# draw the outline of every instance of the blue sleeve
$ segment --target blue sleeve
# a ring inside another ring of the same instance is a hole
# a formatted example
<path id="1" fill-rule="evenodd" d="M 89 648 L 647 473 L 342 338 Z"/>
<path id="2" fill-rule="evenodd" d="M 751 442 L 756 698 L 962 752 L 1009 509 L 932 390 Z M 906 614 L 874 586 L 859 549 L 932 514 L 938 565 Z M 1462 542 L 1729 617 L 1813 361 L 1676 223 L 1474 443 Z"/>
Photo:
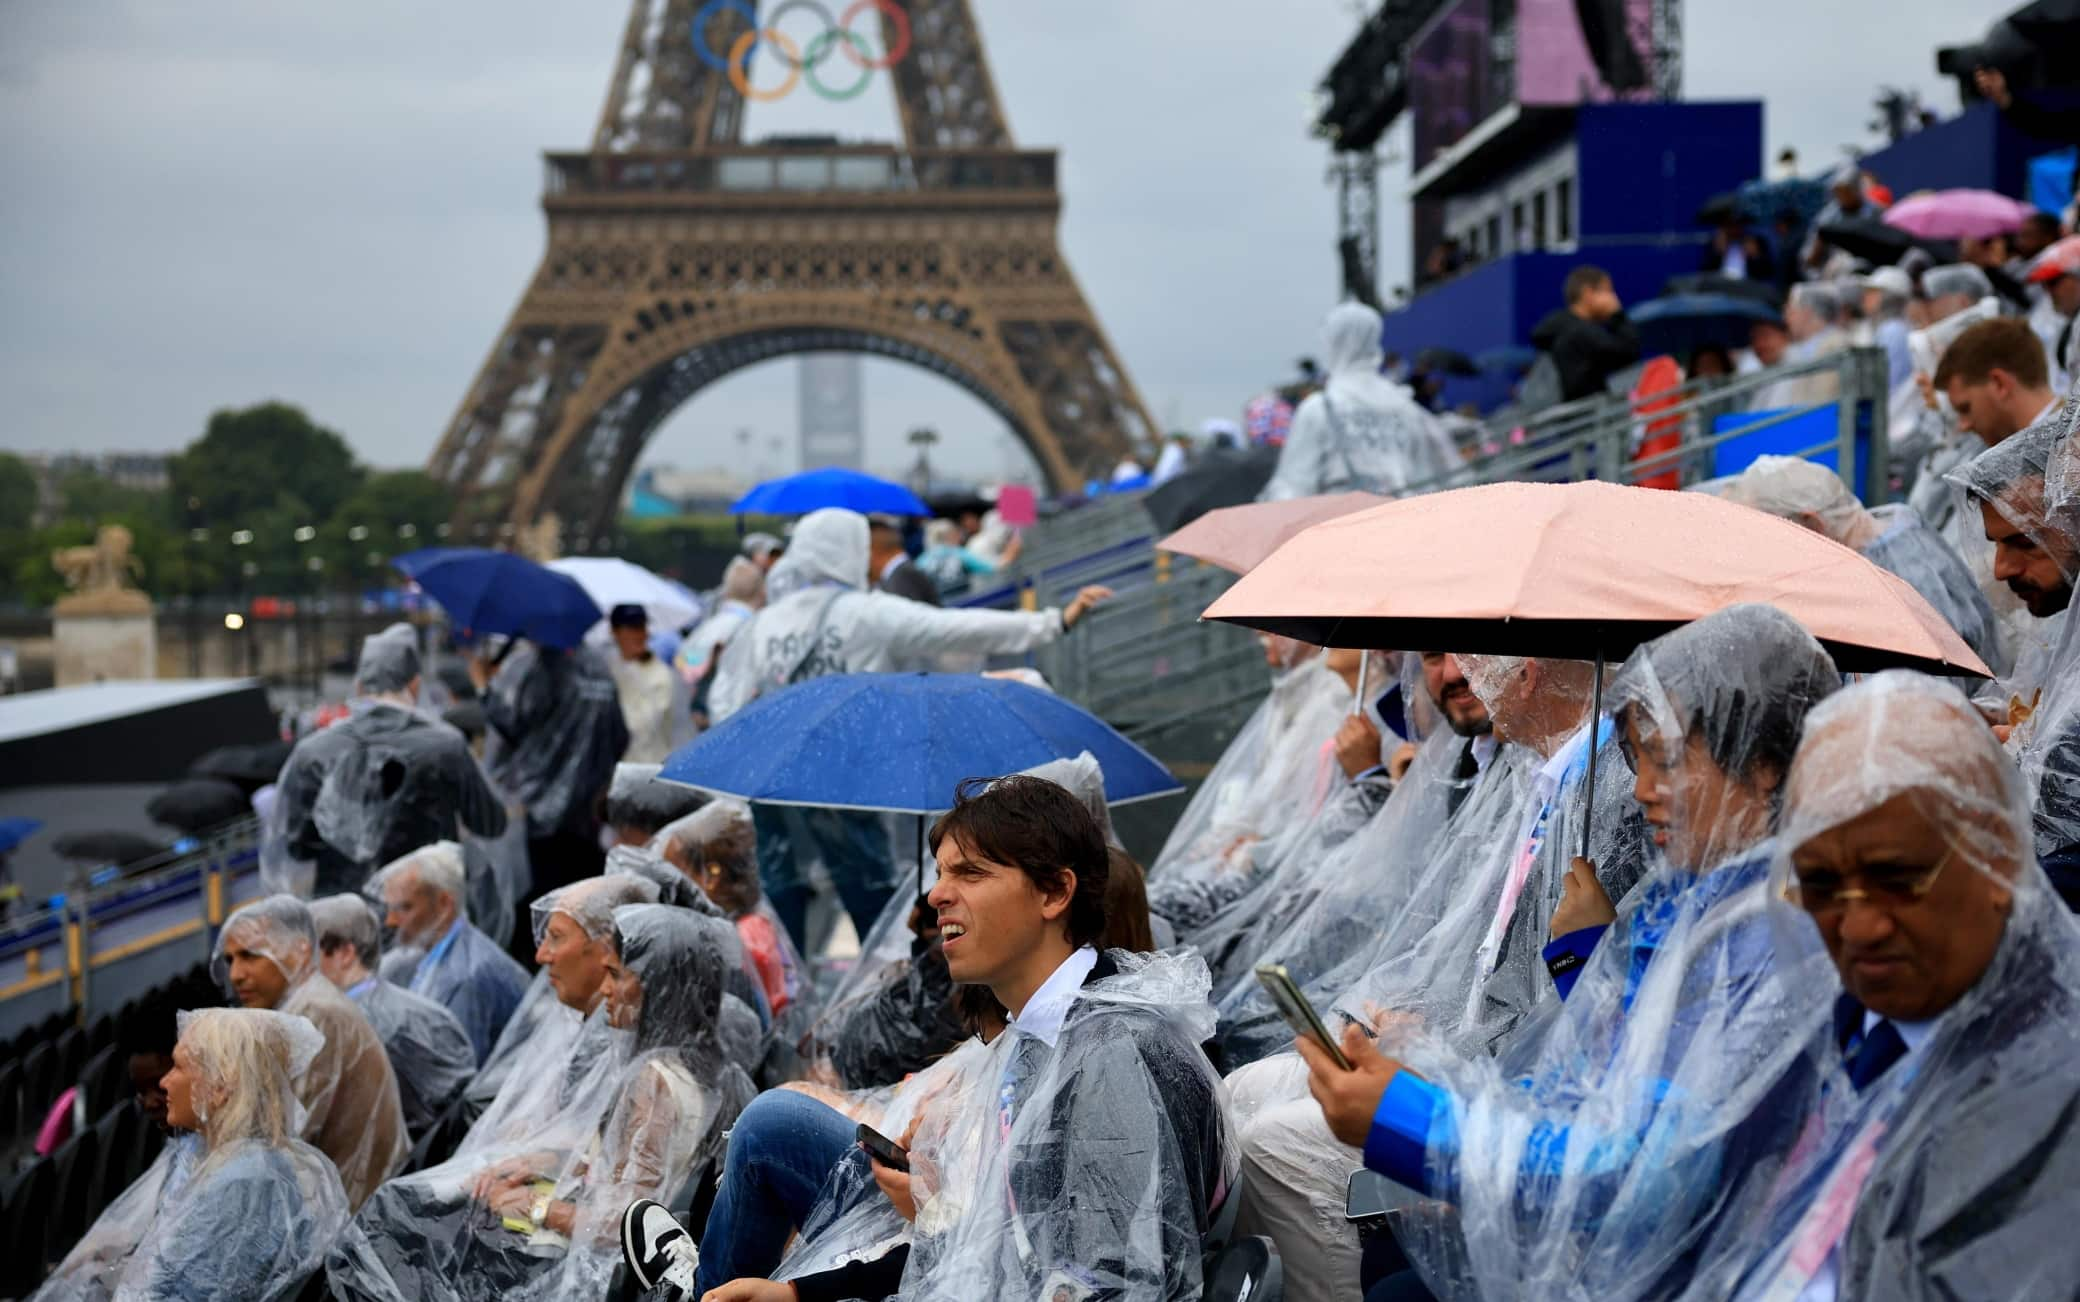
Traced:
<path id="1" fill-rule="evenodd" d="M 1608 929 L 1607 925 L 1597 925 L 1570 932 L 1555 938 L 1543 948 L 1542 955 L 1562 1000 L 1568 998 L 1581 970 Z"/>
<path id="2" fill-rule="evenodd" d="M 1378 1103 L 1364 1147 L 1364 1165 L 1408 1188 L 1427 1195 L 1431 1193 L 1428 1180 L 1428 1156 L 1435 1128 L 1450 1125 L 1441 1088 L 1405 1070 L 1396 1073 Z M 1448 1142 L 1450 1136 L 1438 1136 Z"/>

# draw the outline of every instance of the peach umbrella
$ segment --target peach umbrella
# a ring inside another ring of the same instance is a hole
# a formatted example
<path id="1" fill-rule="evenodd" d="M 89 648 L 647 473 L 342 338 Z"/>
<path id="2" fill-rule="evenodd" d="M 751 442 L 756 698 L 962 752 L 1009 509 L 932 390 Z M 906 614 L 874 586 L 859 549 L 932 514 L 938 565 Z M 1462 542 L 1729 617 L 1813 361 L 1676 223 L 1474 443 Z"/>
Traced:
<path id="1" fill-rule="evenodd" d="M 1380 495 L 1363 492 L 1346 492 L 1269 502 L 1259 502 L 1211 510 L 1157 542 L 1158 549 L 1186 555 L 1238 574 L 1246 574 L 1285 542 L 1311 525 L 1393 500 Z"/>
<path id="2" fill-rule="evenodd" d="M 1621 657 L 1645 641 L 1727 606 L 1750 602 L 1773 604 L 1801 622 L 1848 673 L 1903 666 L 1943 675 L 1992 676 L 1953 628 L 1909 585 L 1847 547 L 1772 516 L 1703 493 L 1673 493 L 1592 481 L 1569 484 L 1495 483 L 1401 499 L 1314 525 L 1295 535 L 1206 609 L 1204 616 L 1329 646 L 1440 649 L 1584 659 Z"/>
<path id="3" fill-rule="evenodd" d="M 1570 484 L 1495 483 L 1401 499 L 1311 526 L 1293 537 L 1214 602 L 1203 616 L 1327 646 L 1460 651 L 1606 661 L 1697 618 L 1742 602 L 1772 604 L 1799 621 L 1848 673 L 1902 667 L 1949 675 L 1992 676 L 1958 634 L 1910 585 L 1846 547 L 1782 519 L 1714 497 L 1590 481 Z M 1595 787 L 1593 746 L 1588 784 Z M 1601 674 L 1594 715 L 1601 714 Z"/>

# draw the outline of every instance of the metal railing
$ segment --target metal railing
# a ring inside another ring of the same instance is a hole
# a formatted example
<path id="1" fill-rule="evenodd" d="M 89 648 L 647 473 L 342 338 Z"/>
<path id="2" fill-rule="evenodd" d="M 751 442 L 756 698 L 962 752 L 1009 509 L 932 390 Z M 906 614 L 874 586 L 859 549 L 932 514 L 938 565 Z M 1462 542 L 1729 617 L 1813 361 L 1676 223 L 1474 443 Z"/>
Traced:
<path id="1" fill-rule="evenodd" d="M 1883 352 L 1873 348 L 1853 348 L 1816 359 L 1723 379 L 1693 380 L 1640 401 L 1613 396 L 1581 400 L 1546 410 L 1518 427 L 1487 427 L 1483 444 L 1493 449 L 1447 477 L 1407 487 L 1408 495 L 1473 483 L 1504 481 L 1570 482 L 1587 479 L 1636 484 L 1674 473 L 1685 486 L 1713 477 L 1717 450 L 1833 407 L 1835 417 L 1827 437 L 1770 450 L 1799 458 L 1832 453 L 1843 481 L 1867 503 L 1882 503 L 1890 496 L 1887 366 Z M 1676 447 L 1644 457 L 1634 453 L 1645 438 L 1668 433 L 1678 435 Z"/>
<path id="2" fill-rule="evenodd" d="M 17 911 L 0 930 L 0 1028 L 29 1024 L 57 1010 L 84 1014 L 117 999 L 96 999 L 96 980 L 119 965 L 139 964 L 152 970 L 143 981 L 125 979 L 116 988 L 138 987 L 182 969 L 208 955 L 218 929 L 238 900 L 237 883 L 257 873 L 260 831 L 257 819 L 249 817 L 229 822 L 200 837 L 193 849 L 152 859 L 111 880 L 81 873 L 67 891 L 31 909 Z"/>
<path id="3" fill-rule="evenodd" d="M 991 191 L 1051 195 L 1056 181 L 1056 153 L 1052 150 L 900 150 L 886 146 L 840 146 L 795 147 L 750 145 L 682 152 L 552 153 L 545 155 L 545 196 L 558 199 L 584 195 L 709 194 L 890 194 Z"/>

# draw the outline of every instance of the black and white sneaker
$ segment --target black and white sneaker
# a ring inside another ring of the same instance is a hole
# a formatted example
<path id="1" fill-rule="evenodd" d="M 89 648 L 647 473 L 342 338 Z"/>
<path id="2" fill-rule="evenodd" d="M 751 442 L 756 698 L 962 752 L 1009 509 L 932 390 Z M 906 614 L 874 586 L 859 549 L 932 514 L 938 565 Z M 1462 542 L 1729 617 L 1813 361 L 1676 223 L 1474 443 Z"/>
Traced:
<path id="1" fill-rule="evenodd" d="M 696 1273 L 699 1261 L 698 1247 L 684 1228 L 663 1205 L 653 1200 L 641 1199 L 629 1204 L 622 1217 L 622 1246 L 626 1263 L 645 1292 L 664 1284 L 677 1289 L 680 1295 L 691 1298 L 696 1292 Z"/>

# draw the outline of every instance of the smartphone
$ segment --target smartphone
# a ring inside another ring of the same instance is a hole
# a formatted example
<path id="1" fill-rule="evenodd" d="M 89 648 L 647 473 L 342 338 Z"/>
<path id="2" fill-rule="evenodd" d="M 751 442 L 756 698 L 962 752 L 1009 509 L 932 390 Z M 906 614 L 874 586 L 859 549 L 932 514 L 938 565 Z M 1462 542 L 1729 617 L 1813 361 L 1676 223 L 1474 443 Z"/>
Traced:
<path id="1" fill-rule="evenodd" d="M 1393 1209 L 1394 1183 L 1385 1176 L 1365 1168 L 1361 1168 L 1351 1174 L 1347 1181 L 1346 1220 L 1352 1222 L 1366 1221 L 1385 1215 Z"/>
<path id="2" fill-rule="evenodd" d="M 1255 967 L 1255 974 L 1266 990 L 1283 1019 L 1298 1034 L 1313 1037 L 1339 1067 L 1348 1072 L 1352 1066 L 1303 993 L 1293 981 L 1287 969 L 1281 964 L 1265 963 Z"/>
<path id="3" fill-rule="evenodd" d="M 869 1125 L 862 1123 L 857 1126 L 856 1134 L 858 1142 L 881 1164 L 895 1170 L 908 1172 L 910 1167 L 907 1151 Z"/>

